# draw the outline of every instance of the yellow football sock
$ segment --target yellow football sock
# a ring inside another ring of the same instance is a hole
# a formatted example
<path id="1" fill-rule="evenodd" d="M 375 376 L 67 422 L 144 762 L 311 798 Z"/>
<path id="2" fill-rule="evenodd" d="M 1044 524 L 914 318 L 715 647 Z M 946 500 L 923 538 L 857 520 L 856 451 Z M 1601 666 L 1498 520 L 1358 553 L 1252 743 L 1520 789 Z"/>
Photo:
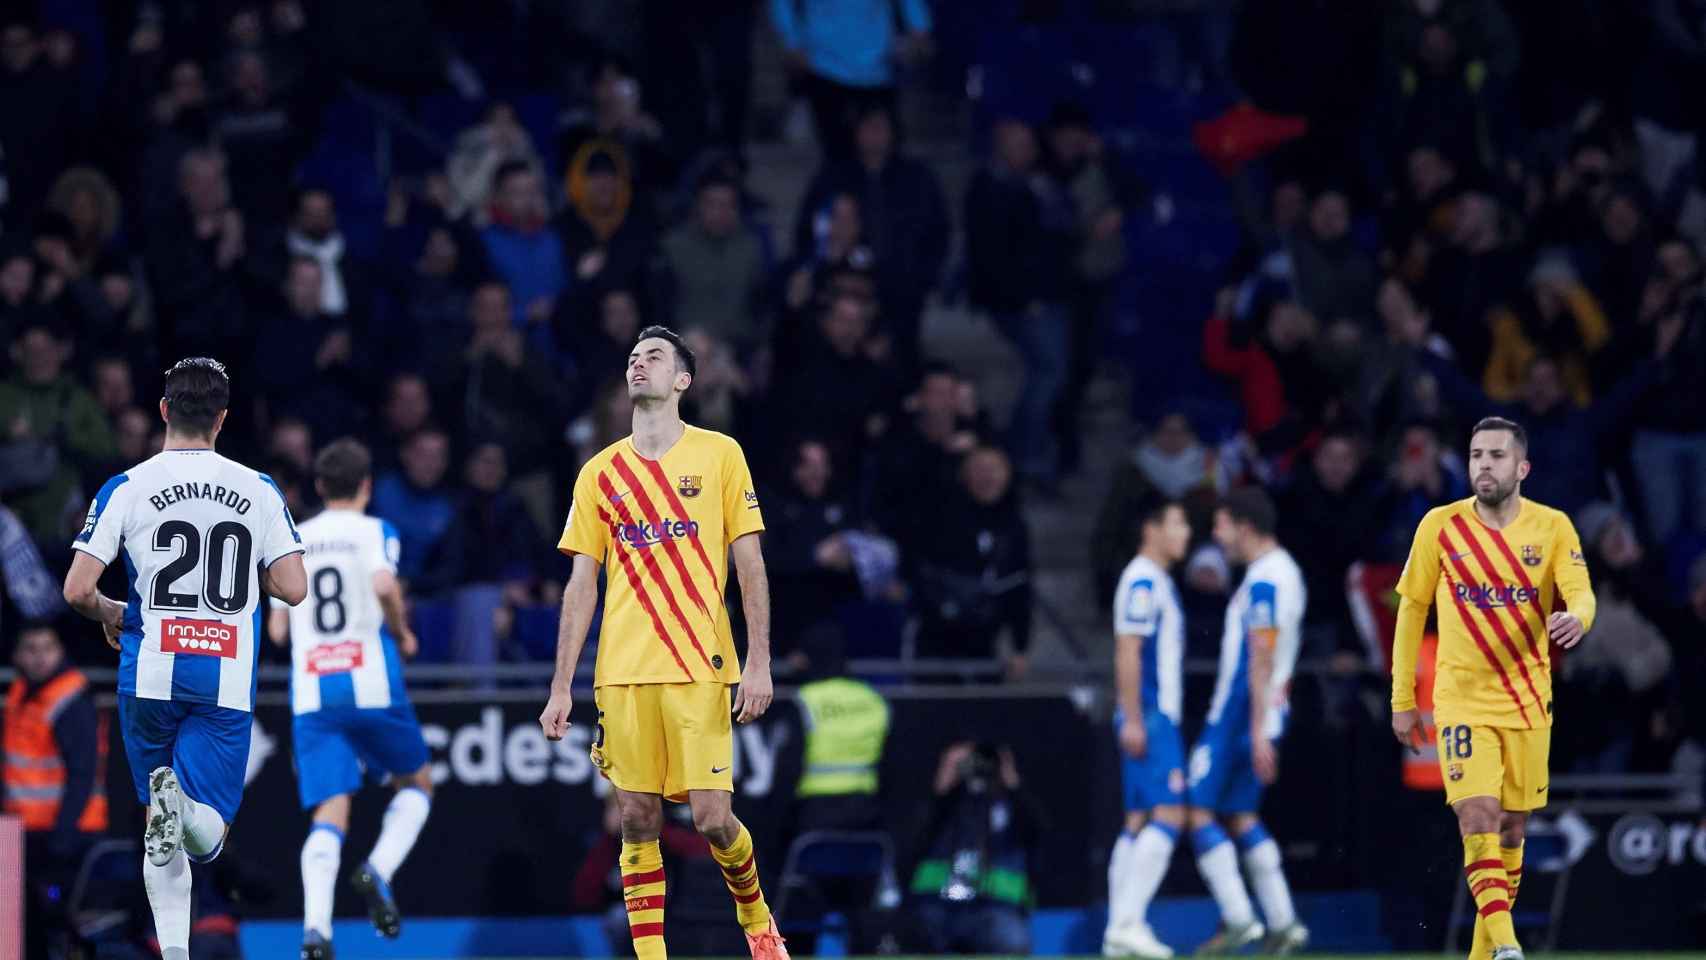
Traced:
<path id="1" fill-rule="evenodd" d="M 1487 938 L 1493 946 L 1518 946 L 1510 911 L 1510 886 L 1500 854 L 1499 837 L 1495 832 L 1464 836 L 1466 878 Z"/>
<path id="2" fill-rule="evenodd" d="M 724 850 L 710 844 L 711 853 L 722 869 L 726 884 L 734 899 L 739 923 L 746 933 L 756 934 L 768 929 L 771 916 L 760 887 L 752 839 L 746 827 L 742 823 L 734 843 Z"/>
<path id="3" fill-rule="evenodd" d="M 639 843 L 622 842 L 620 863 L 628 921 L 635 953 L 639 960 L 667 960 L 664 936 L 665 878 L 659 841 L 653 840 Z"/>
<path id="4" fill-rule="evenodd" d="M 1521 880 L 1524 844 L 1519 843 L 1515 848 L 1501 846 L 1501 856 L 1510 887 L 1509 894 L 1509 902 L 1513 910 L 1516 903 Z"/>

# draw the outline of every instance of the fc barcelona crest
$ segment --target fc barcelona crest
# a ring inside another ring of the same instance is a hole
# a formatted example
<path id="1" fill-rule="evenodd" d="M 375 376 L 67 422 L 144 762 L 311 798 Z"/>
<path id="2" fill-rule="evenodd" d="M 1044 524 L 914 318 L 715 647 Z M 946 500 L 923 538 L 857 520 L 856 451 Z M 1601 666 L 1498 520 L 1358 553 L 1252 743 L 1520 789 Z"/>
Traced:
<path id="1" fill-rule="evenodd" d="M 683 475 L 678 478 L 678 492 L 684 497 L 690 498 L 697 497 L 702 489 L 702 475 Z"/>
<path id="2" fill-rule="evenodd" d="M 1451 781 L 1456 782 L 1461 781 L 1464 775 L 1464 771 L 1461 763 L 1450 763 L 1448 766 L 1448 777 Z"/>
<path id="3" fill-rule="evenodd" d="M 1537 567 L 1541 565 L 1542 559 L 1539 547 L 1532 545 L 1523 545 L 1521 549 L 1521 559 L 1523 564 L 1530 567 Z"/>

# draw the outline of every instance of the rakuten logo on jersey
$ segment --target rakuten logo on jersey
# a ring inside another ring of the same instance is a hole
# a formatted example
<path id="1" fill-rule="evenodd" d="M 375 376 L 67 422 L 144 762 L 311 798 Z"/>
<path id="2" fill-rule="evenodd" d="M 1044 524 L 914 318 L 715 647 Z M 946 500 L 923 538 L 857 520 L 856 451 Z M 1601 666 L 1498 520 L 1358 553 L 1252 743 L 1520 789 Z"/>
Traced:
<path id="1" fill-rule="evenodd" d="M 161 652 L 168 653 L 233 658 L 237 656 L 238 636 L 236 626 L 216 621 L 173 619 L 161 622 Z"/>

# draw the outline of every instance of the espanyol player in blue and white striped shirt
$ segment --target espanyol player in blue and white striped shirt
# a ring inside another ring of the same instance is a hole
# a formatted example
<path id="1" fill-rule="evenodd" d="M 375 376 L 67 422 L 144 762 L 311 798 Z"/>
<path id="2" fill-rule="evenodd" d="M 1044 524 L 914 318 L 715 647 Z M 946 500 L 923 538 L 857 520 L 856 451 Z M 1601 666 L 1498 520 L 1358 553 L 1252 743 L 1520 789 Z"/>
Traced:
<path id="1" fill-rule="evenodd" d="M 393 939 L 400 931 L 400 916 L 390 890 L 392 877 L 414 844 L 430 810 L 432 786 L 427 748 L 403 684 L 401 658 L 415 654 L 416 640 L 404 617 L 402 590 L 396 575 L 400 546 L 396 530 L 387 522 L 364 513 L 371 494 L 371 456 L 363 445 L 346 437 L 330 444 L 315 457 L 316 487 L 327 509 L 302 525 L 310 597 L 304 604 L 272 613 L 268 628 L 275 643 L 291 643 L 295 762 L 302 806 L 312 812 L 312 825 L 301 854 L 304 895 L 303 960 L 329 959 L 334 889 L 352 797 L 367 774 L 384 775 L 396 789 L 373 850 L 350 877 L 380 935 Z"/>
<path id="2" fill-rule="evenodd" d="M 139 799 L 148 805 L 143 875 L 164 960 L 188 960 L 191 876 L 187 858 L 206 863 L 217 856 L 240 803 L 249 746 L 264 593 L 294 605 L 307 594 L 301 542 L 281 492 L 269 477 L 218 455 L 212 449 L 226 418 L 231 386 L 223 365 L 209 358 L 188 358 L 167 370 L 160 411 L 167 427 L 164 451 L 106 482 L 90 506 L 64 587 L 65 600 L 78 612 L 101 623 L 109 644 L 121 652 L 117 701 L 124 745 Z M 100 594 L 97 580 L 122 551 L 129 583 L 127 603 Z"/>
<path id="3" fill-rule="evenodd" d="M 1183 615 L 1169 569 L 1185 557 L 1192 531 L 1181 504 L 1154 498 L 1143 507 L 1140 550 L 1123 571 L 1114 599 L 1115 662 L 1118 703 L 1115 720 L 1121 754 L 1126 822 L 1109 860 L 1109 915 L 1103 946 L 1105 956 L 1135 956 L 1165 960 L 1173 952 L 1158 940 L 1146 921 L 1147 910 L 1164 876 L 1185 817 L 1183 755 L 1179 728 L 1182 706 Z"/>
<path id="4" fill-rule="evenodd" d="M 1217 681 L 1205 726 L 1189 758 L 1190 825 L 1202 875 L 1220 909 L 1223 927 L 1198 953 L 1230 953 L 1264 937 L 1264 925 L 1256 920 L 1233 847 L 1235 843 L 1268 925 L 1260 953 L 1286 956 L 1306 947 L 1310 932 L 1297 920 L 1278 847 L 1259 819 L 1262 788 L 1278 778 L 1277 744 L 1287 718 L 1289 684 L 1298 655 L 1307 594 L 1300 568 L 1275 538 L 1276 515 L 1272 500 L 1260 488 L 1246 487 L 1229 492 L 1215 513 L 1214 538 L 1232 562 L 1245 567 L 1245 575 L 1226 609 Z M 1231 830 L 1231 838 L 1216 819 L 1217 814 Z"/>

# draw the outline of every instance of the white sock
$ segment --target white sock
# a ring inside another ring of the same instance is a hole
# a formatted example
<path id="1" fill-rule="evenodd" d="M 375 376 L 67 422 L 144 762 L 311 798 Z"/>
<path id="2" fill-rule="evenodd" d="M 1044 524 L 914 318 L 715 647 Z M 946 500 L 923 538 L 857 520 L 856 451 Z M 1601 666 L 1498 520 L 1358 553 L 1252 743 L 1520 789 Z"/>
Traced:
<path id="1" fill-rule="evenodd" d="M 304 898 L 304 932 L 317 931 L 329 941 L 332 935 L 331 925 L 336 882 L 341 858 L 342 833 L 331 825 L 316 823 L 311 829 L 302 848 L 301 864 Z"/>
<path id="2" fill-rule="evenodd" d="M 1108 913 L 1107 928 L 1109 932 L 1120 930 L 1129 925 L 1132 914 L 1130 908 L 1129 881 L 1131 874 L 1129 866 L 1134 850 L 1134 836 L 1122 830 L 1113 846 L 1108 865 Z"/>
<path id="3" fill-rule="evenodd" d="M 226 825 L 221 815 L 211 806 L 197 801 L 186 793 L 181 795 L 182 800 L 181 809 L 184 844 L 185 850 L 200 862 L 205 862 L 217 855 L 222 846 L 226 830 Z"/>
<path id="4" fill-rule="evenodd" d="M 1212 824 L 1194 831 L 1193 842 L 1198 852 L 1197 861 L 1201 875 L 1217 903 L 1224 923 L 1229 927 L 1243 927 L 1254 920 L 1253 908 L 1239 871 L 1238 860 L 1230 840 L 1218 825 Z"/>
<path id="5" fill-rule="evenodd" d="M 1279 930 L 1291 926 L 1297 920 L 1289 888 L 1282 869 L 1280 852 L 1278 846 L 1262 825 L 1258 824 L 1237 839 L 1242 852 L 1243 863 L 1270 929 Z"/>
<path id="6" fill-rule="evenodd" d="M 1130 877 L 1127 887 L 1131 915 L 1136 922 L 1146 922 L 1147 911 L 1167 871 L 1177 840 L 1176 828 L 1152 821 L 1138 834 L 1133 845 L 1133 853 L 1128 862 Z"/>
<path id="7" fill-rule="evenodd" d="M 155 866 L 144 854 L 143 871 L 146 892 L 154 918 L 156 933 L 164 958 L 181 958 L 187 960 L 191 920 L 191 874 L 189 860 L 180 849 L 165 866 Z"/>
<path id="8" fill-rule="evenodd" d="M 427 818 L 431 803 L 427 793 L 416 787 L 406 787 L 397 791 L 383 816 L 381 833 L 368 857 L 368 862 L 386 884 L 390 885 L 393 875 L 410 851 Z"/>

